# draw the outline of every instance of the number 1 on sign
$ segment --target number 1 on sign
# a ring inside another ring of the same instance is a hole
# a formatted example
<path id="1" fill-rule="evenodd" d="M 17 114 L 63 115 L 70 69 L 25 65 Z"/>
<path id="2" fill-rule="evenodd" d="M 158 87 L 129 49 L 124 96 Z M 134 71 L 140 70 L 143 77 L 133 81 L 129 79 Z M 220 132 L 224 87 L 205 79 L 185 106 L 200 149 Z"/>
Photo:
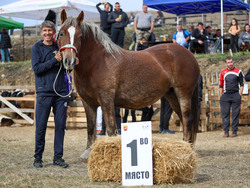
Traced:
<path id="1" fill-rule="evenodd" d="M 137 166 L 138 165 L 137 161 L 138 163 L 137 158 L 137 140 L 134 140 L 128 144 L 127 143 L 127 147 L 130 147 L 131 149 L 131 166 Z"/>

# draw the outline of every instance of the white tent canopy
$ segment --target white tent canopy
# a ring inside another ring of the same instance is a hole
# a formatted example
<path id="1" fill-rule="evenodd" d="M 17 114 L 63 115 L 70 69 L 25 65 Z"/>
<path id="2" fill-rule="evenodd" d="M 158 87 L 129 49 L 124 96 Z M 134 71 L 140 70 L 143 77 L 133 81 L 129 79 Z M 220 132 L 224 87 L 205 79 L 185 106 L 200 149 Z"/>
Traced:
<path id="1" fill-rule="evenodd" d="M 13 17 L 23 18 L 37 20 L 44 20 L 47 14 L 49 9 L 55 11 L 57 14 L 57 20 L 60 20 L 60 13 L 62 9 L 65 9 L 68 15 L 71 16 L 78 16 L 81 11 L 85 12 L 84 13 L 84 19 L 94 18 L 98 18 L 99 14 L 95 6 L 95 3 L 87 1 L 88 0 L 22 0 L 17 2 L 5 5 L 5 6 L 0 7 L 0 15 L 3 15 Z"/>

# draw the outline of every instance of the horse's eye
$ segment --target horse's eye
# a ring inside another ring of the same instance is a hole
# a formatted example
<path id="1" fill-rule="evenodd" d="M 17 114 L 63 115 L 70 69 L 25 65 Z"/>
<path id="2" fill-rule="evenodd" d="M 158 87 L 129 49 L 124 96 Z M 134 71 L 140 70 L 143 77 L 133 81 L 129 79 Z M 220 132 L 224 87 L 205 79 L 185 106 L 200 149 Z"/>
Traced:
<path id="1" fill-rule="evenodd" d="M 80 40 L 83 40 L 83 36 L 80 36 Z"/>
<path id="2" fill-rule="evenodd" d="M 63 32 L 61 32 L 60 35 L 62 38 L 64 36 Z"/>

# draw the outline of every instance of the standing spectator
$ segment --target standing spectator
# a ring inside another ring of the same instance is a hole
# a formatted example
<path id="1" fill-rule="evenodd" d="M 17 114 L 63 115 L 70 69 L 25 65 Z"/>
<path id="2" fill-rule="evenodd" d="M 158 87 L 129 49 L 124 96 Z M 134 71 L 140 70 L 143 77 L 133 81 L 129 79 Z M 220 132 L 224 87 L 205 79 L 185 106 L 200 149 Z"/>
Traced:
<path id="1" fill-rule="evenodd" d="M 173 43 L 176 43 L 187 48 L 188 48 L 188 44 L 189 40 L 190 39 L 189 34 L 187 30 L 183 29 L 181 25 L 177 25 L 177 30 L 174 34 L 172 39 Z"/>
<path id="2" fill-rule="evenodd" d="M 203 131 L 199 130 L 199 124 L 200 120 L 201 108 L 202 97 L 203 83 L 203 79 L 202 75 L 199 75 L 198 84 L 198 94 L 199 94 L 198 98 L 199 96 L 198 101 L 198 112 L 197 116 L 198 128 L 198 133 L 202 132 Z"/>
<path id="3" fill-rule="evenodd" d="M 165 97 L 162 97 L 161 100 L 161 104 L 160 121 L 160 133 L 167 134 L 165 133 L 174 134 L 175 132 L 169 129 L 169 121 L 173 112 L 171 105 L 169 103 Z"/>
<path id="4" fill-rule="evenodd" d="M 115 4 L 115 10 L 111 12 L 108 18 L 108 22 L 111 23 L 111 39 L 114 43 L 118 45 L 122 48 L 123 48 L 124 44 L 125 31 L 124 29 L 127 25 L 129 22 L 129 20 L 127 14 L 121 10 L 123 9 L 120 8 L 120 4 L 121 3 L 117 2 Z"/>
<path id="5" fill-rule="evenodd" d="M 123 123 L 126 123 L 127 122 L 127 118 L 129 113 L 129 109 L 125 109 L 125 112 L 123 118 Z M 133 109 L 130 110 L 132 118 L 132 122 L 136 122 L 136 119 L 135 110 Z"/>
<path id="6" fill-rule="evenodd" d="M 105 1 L 101 1 L 103 2 L 97 4 L 96 7 L 98 11 L 100 14 L 100 28 L 106 33 L 110 36 L 111 34 L 111 25 L 112 24 L 108 23 L 108 17 L 111 12 L 112 12 L 113 8 L 113 6 L 109 3 Z M 104 10 L 101 10 L 100 7 L 101 4 L 105 5 L 104 6 Z"/>
<path id="7" fill-rule="evenodd" d="M 232 132 L 231 137 L 236 137 L 237 135 L 240 111 L 241 99 L 244 84 L 243 79 L 243 74 L 241 70 L 237 68 L 234 67 L 234 62 L 232 58 L 233 57 L 229 57 L 225 59 L 226 66 L 227 68 L 221 71 L 220 76 L 220 82 L 219 86 L 220 90 L 220 99 L 221 115 L 223 123 L 224 131 L 225 131 L 224 136 L 225 137 L 229 137 L 230 121 L 230 109 L 232 106 Z M 240 84 L 240 88 L 239 90 L 239 86 Z"/>
<path id="8" fill-rule="evenodd" d="M 205 53 L 208 53 L 208 47 L 207 36 L 207 32 L 203 27 L 203 23 L 199 22 L 197 28 L 192 32 L 192 36 L 193 40 L 191 40 L 190 45 L 190 51 L 193 52 L 194 52 L 194 47 L 199 46 L 205 47 L 204 48 Z"/>
<path id="9" fill-rule="evenodd" d="M 145 37 L 147 41 L 150 36 L 150 35 L 153 31 L 154 25 L 154 19 L 151 13 L 148 12 L 148 6 L 145 4 L 143 4 L 143 8 L 142 6 L 143 11 L 136 14 L 134 21 L 134 29 L 136 34 L 136 38 L 135 51 L 137 51 L 137 47 L 139 43 L 139 41 L 143 38 L 141 37 Z"/>
<path id="10" fill-rule="evenodd" d="M 250 69 L 248 69 L 248 71 L 246 75 L 245 74 L 245 79 L 246 81 L 250 81 Z"/>
<path id="11" fill-rule="evenodd" d="M 0 38 L 0 44 L 1 58 L 3 63 L 5 62 L 9 62 L 10 60 L 8 48 L 12 48 L 10 36 L 8 34 L 5 28 L 4 27 L 1 29 Z"/>
<path id="12" fill-rule="evenodd" d="M 54 37 L 56 32 L 54 23 L 50 21 L 46 20 L 41 25 L 41 35 L 43 39 L 34 45 L 31 50 L 31 60 L 32 66 L 35 76 L 36 96 L 36 103 L 35 118 L 36 122 L 35 143 L 35 152 L 34 157 L 35 159 L 33 165 L 35 168 L 39 168 L 43 167 L 42 162 L 43 164 L 42 158 L 44 150 L 45 144 L 45 137 L 48 119 L 51 111 L 51 107 L 53 107 L 55 126 L 54 149 L 54 155 L 53 164 L 65 168 L 69 165 L 62 159 L 63 153 L 64 138 L 66 125 L 67 110 L 69 98 L 63 98 L 58 96 L 55 92 L 53 86 L 56 77 L 58 76 L 55 86 L 56 92 L 62 95 L 67 95 L 67 84 L 64 75 L 65 70 L 62 69 L 58 74 L 59 69 L 60 71 L 60 66 L 59 66 L 62 56 L 60 52 L 55 53 L 53 52 L 58 51 L 58 46 L 56 42 L 54 42 Z"/>
<path id="13" fill-rule="evenodd" d="M 246 24 L 245 27 L 244 31 L 241 33 L 239 41 L 240 47 L 242 49 L 248 49 L 249 45 L 250 37 L 250 28 L 249 24 Z"/>
<path id="14" fill-rule="evenodd" d="M 238 38 L 239 38 L 238 34 L 240 31 L 241 30 L 239 24 L 238 26 L 238 22 L 237 19 L 233 18 L 231 22 L 231 23 L 230 27 L 228 31 L 231 35 L 230 36 L 230 48 L 233 52 L 234 45 L 236 48 L 236 52 L 239 52 L 238 42 Z"/>

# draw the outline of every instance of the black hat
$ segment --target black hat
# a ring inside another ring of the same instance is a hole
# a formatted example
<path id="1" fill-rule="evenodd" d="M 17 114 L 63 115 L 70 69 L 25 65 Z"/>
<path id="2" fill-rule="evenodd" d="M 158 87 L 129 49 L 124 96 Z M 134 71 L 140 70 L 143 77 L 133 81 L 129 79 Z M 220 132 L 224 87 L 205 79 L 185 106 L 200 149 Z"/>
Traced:
<path id="1" fill-rule="evenodd" d="M 53 10 L 49 10 L 49 11 L 45 19 L 45 21 L 50 21 L 54 23 L 55 25 L 56 23 L 56 14 Z"/>

